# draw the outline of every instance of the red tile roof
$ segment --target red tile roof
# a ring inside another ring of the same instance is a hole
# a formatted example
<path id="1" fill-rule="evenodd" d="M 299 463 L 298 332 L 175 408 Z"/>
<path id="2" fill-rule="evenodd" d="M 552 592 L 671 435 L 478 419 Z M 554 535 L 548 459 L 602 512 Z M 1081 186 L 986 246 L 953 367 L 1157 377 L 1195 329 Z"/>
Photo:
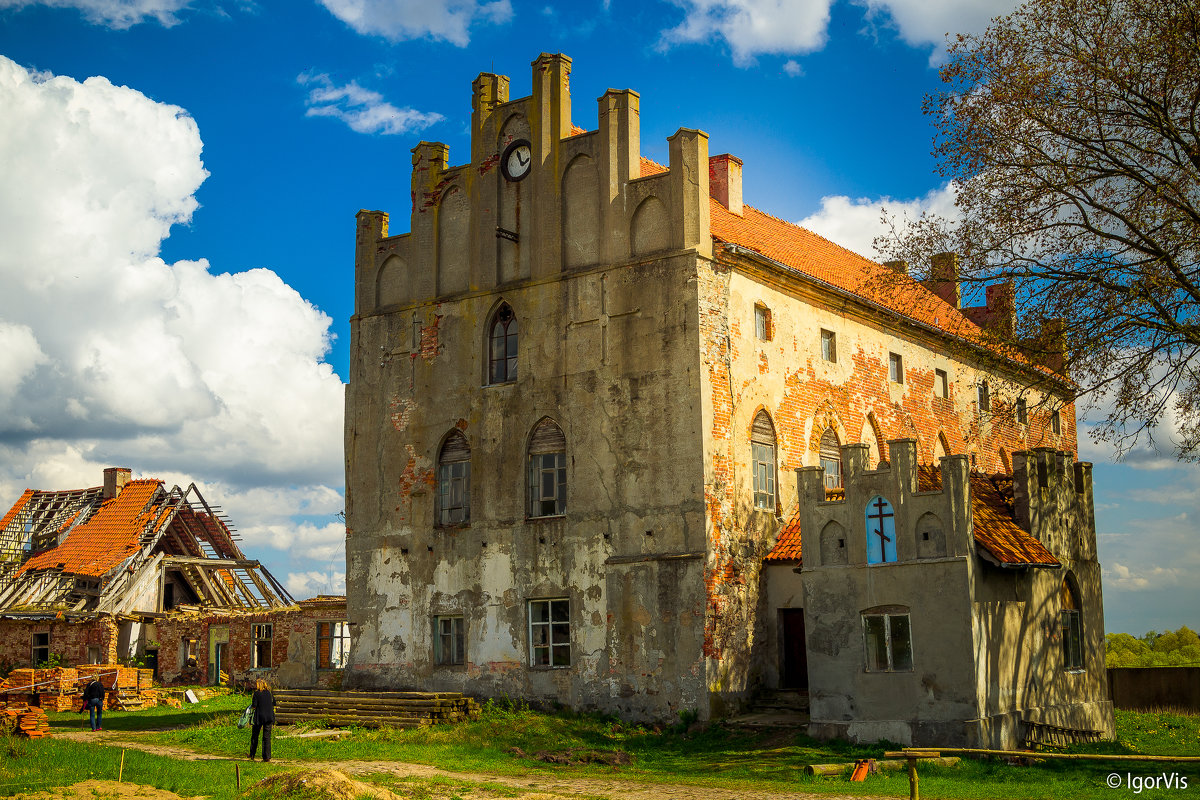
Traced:
<path id="1" fill-rule="evenodd" d="M 6 530 L 13 520 L 17 515 L 34 495 L 34 490 L 30 489 L 26 489 L 22 495 L 0 522 L 0 531 Z"/>
<path id="2" fill-rule="evenodd" d="M 106 574 L 139 548 L 142 534 L 149 525 L 155 531 L 163 522 L 161 509 L 147 506 L 163 484 L 158 480 L 134 480 L 126 483 L 116 498 L 105 501 L 92 517 L 71 531 L 62 544 L 32 556 L 19 570 L 18 575 L 30 570 L 57 569 L 74 574 L 99 577 Z"/>
<path id="3" fill-rule="evenodd" d="M 775 546 L 764 558 L 764 562 L 781 562 L 800 561 L 802 557 L 801 552 L 801 541 L 800 514 L 798 510 L 788 521 L 779 532 Z"/>

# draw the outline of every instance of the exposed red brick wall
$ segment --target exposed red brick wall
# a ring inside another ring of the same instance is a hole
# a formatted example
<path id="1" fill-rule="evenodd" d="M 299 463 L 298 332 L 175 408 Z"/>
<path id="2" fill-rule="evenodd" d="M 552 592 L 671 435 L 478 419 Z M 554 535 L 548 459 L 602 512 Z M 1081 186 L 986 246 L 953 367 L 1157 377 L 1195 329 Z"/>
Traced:
<path id="1" fill-rule="evenodd" d="M 112 617 L 106 616 L 101 618 L 76 621 L 66 619 L 40 620 L 0 619 L 0 659 L 16 667 L 34 667 L 32 660 L 32 640 L 35 633 L 50 633 L 49 646 L 50 652 L 62 655 L 68 665 L 89 663 L 88 654 L 89 647 L 98 647 L 100 663 L 112 663 L 116 661 L 117 651 L 117 625 Z"/>

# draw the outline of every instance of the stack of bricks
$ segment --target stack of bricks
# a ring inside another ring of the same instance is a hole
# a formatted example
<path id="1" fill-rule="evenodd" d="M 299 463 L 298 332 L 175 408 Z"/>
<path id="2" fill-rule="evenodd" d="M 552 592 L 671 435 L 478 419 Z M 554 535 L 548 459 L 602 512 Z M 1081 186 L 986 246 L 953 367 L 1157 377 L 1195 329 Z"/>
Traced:
<path id="1" fill-rule="evenodd" d="M 33 739 L 45 737 L 51 735 L 48 720 L 44 711 L 39 707 L 20 704 L 9 704 L 0 710 L 0 730 L 9 735 L 18 735 Z"/>
<path id="2" fill-rule="evenodd" d="M 95 677 L 105 689 L 105 709 L 110 710 L 129 710 L 133 708 L 144 708 L 156 705 L 158 701 L 158 692 L 152 689 L 153 683 L 153 670 L 127 667 L 116 664 L 98 664 L 78 666 L 78 686 L 82 689 Z M 72 708 L 76 711 L 83 706 L 80 698 Z"/>

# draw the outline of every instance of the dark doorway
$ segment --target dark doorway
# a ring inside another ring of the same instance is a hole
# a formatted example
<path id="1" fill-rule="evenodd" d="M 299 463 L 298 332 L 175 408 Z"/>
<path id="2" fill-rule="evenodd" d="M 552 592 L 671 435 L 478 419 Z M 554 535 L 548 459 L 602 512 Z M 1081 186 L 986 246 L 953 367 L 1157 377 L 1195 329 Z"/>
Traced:
<path id="1" fill-rule="evenodd" d="M 781 688 L 808 690 L 807 655 L 805 641 L 804 609 L 779 609 L 780 627 L 782 632 L 781 641 Z"/>

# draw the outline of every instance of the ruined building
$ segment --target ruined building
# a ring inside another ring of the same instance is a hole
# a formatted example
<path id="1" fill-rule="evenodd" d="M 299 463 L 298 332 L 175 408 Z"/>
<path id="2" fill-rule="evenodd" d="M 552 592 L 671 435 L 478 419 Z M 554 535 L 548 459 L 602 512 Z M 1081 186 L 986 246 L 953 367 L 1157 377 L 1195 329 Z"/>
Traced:
<path id="1" fill-rule="evenodd" d="M 102 486 L 64 491 L 26 490 L 0 522 L 0 648 L 9 664 L 34 666 L 58 656 L 68 664 L 111 663 L 132 658 L 145 659 L 165 681 L 218 683 L 224 675 L 245 678 L 273 676 L 286 686 L 338 683 L 349 641 L 343 598 L 318 598 L 298 604 L 262 564 L 241 552 L 233 525 L 191 484 L 185 489 L 154 479 L 131 480 L 130 469 L 105 468 Z"/>
<path id="2" fill-rule="evenodd" d="M 925 284 L 907 277 L 904 264 L 877 264 L 743 203 L 740 159 L 709 153 L 706 133 L 684 128 L 670 137 L 667 166 L 640 157 L 638 93 L 608 90 L 589 129 L 574 127 L 567 56 L 543 54 L 533 64 L 532 96 L 510 100 L 508 77 L 482 73 L 474 83 L 470 159 L 451 167 L 446 145 L 422 142 L 412 152 L 410 231 L 392 236 L 386 212 L 358 213 L 350 382 L 346 405 L 348 614 L 355 634 L 346 685 L 450 690 L 598 709 L 634 718 L 669 719 L 694 708 L 703 719 L 734 713 L 765 688 L 807 688 L 815 733 L 933 744 L 1011 744 L 1047 729 L 1090 738 L 1111 731 L 1111 710 L 1103 693 L 1102 605 L 1087 465 L 1074 465 L 1075 420 L 1069 385 L 1042 363 L 994 348 L 980 326 L 1012 325 L 1012 291 L 996 286 L 980 308 L 961 308 L 954 256 L 940 256 Z"/>

